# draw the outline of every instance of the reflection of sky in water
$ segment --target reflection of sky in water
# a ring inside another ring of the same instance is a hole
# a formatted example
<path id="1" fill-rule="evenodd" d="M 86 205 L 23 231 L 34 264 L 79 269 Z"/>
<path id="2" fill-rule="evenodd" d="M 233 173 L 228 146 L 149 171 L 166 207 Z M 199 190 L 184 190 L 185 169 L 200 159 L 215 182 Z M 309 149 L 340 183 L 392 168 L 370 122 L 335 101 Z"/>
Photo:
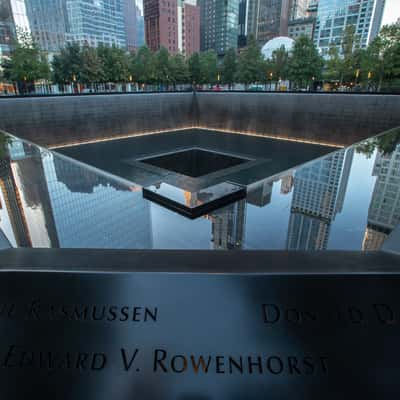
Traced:
<path id="1" fill-rule="evenodd" d="M 214 211 L 207 215 L 194 220 L 188 219 L 161 206 L 144 199 L 140 188 L 106 176 L 72 161 L 27 147 L 13 145 L 15 157 L 9 165 L 3 162 L 1 169 L 2 174 L 0 224 L 4 234 L 13 245 L 20 245 L 100 248 L 211 249 L 250 249 L 345 250 L 378 249 L 398 222 L 395 212 L 400 213 L 400 181 L 391 186 L 397 191 L 391 206 L 395 216 L 391 221 L 392 225 L 381 231 L 379 225 L 379 212 L 372 225 L 370 207 L 372 199 L 377 204 L 378 195 L 374 190 L 377 180 L 384 180 L 380 174 L 383 167 L 379 164 L 376 151 L 368 157 L 355 151 L 340 151 L 285 174 L 273 182 L 266 180 L 249 186 L 247 199 Z M 391 163 L 394 183 L 400 173 L 400 146 L 392 155 L 381 159 L 379 163 Z M 24 235 L 28 238 L 23 242 Z"/>

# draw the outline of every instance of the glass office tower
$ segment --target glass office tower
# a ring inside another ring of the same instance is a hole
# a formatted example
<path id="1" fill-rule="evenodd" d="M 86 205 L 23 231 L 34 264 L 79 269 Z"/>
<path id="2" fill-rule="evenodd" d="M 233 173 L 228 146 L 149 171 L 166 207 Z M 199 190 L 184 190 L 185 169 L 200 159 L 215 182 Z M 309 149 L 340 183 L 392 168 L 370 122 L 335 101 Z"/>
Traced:
<path id="1" fill-rule="evenodd" d="M 227 49 L 232 48 L 237 48 L 237 44 L 239 29 L 238 30 L 239 10 L 239 0 L 227 0 L 223 1 L 207 0 L 200 0 L 201 24 L 200 31 L 201 39 L 201 51 L 215 50 L 218 55 L 224 55 Z"/>
<path id="2" fill-rule="evenodd" d="M 66 0 L 66 6 L 69 25 L 69 32 L 67 36 L 67 40 L 77 42 L 81 44 L 87 44 L 91 46 L 96 46 L 100 44 L 110 45 L 115 45 L 122 48 L 126 48 L 126 36 L 124 16 L 124 7 L 123 0 L 94 0 L 90 1 L 84 0 Z"/>
<path id="3" fill-rule="evenodd" d="M 5 57 L 9 56 L 14 42 L 17 37 L 18 32 L 30 32 L 30 27 L 26 12 L 25 1 L 23 0 L 0 0 L 0 62 L 4 56 Z"/>
<path id="4" fill-rule="evenodd" d="M 319 0 L 317 19 L 315 30 L 314 39 L 315 44 L 320 48 L 322 55 L 327 56 L 330 44 L 333 43 L 339 47 L 342 41 L 343 34 L 347 26 L 352 25 L 355 27 L 355 33 L 357 36 L 360 47 L 365 48 L 378 32 L 381 25 L 385 0 Z"/>
<path id="5" fill-rule="evenodd" d="M 66 35 L 68 31 L 68 24 L 65 0 L 26 0 L 27 13 L 31 28 L 33 38 L 40 47 L 43 50 L 49 53 L 57 52 L 64 47 L 66 40 Z"/>

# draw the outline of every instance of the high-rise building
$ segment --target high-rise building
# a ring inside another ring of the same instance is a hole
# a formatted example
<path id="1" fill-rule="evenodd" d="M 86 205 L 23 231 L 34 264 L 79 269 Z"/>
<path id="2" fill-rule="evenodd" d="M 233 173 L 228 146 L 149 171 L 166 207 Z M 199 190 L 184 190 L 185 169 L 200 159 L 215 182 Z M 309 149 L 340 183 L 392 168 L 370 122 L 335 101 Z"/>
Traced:
<path id="1" fill-rule="evenodd" d="M 194 53 L 200 51 L 200 8 L 197 4 L 197 0 L 178 0 L 178 49 L 184 56 L 189 57 Z"/>
<path id="2" fill-rule="evenodd" d="M 208 0 L 200 0 L 201 20 L 200 34 L 201 38 L 201 51 L 214 50 L 219 55 L 224 55 L 229 48 L 237 48 L 238 34 L 238 26 L 239 0 L 226 0 L 222 1 Z"/>
<path id="3" fill-rule="evenodd" d="M 138 48 L 144 45 L 145 45 L 144 23 L 144 18 L 141 10 L 137 5 L 136 7 L 136 40 L 137 46 Z"/>
<path id="4" fill-rule="evenodd" d="M 307 17 L 309 18 L 297 19 L 296 19 L 289 21 L 288 26 L 288 36 L 294 39 L 296 39 L 301 36 L 305 36 L 311 39 L 312 41 L 313 37 L 315 22 L 315 18 L 311 17 Z"/>
<path id="5" fill-rule="evenodd" d="M 124 0 L 94 0 L 90 1 L 82 0 L 66 0 L 66 5 L 69 31 L 66 40 L 97 47 L 99 44 L 110 45 L 116 45 L 117 47 L 126 48 L 126 35 L 124 15 Z"/>
<path id="6" fill-rule="evenodd" d="M 143 0 L 144 12 L 145 34 L 146 45 L 153 51 L 157 51 L 162 47 L 164 47 L 170 52 L 168 53 L 174 54 L 178 52 L 178 18 L 177 14 L 178 10 L 177 4 L 177 0 Z"/>
<path id="7" fill-rule="evenodd" d="M 263 44 L 277 36 L 287 36 L 288 32 L 288 25 L 290 9 L 290 0 L 259 0 L 256 34 L 257 41 L 261 44 Z"/>
<path id="8" fill-rule="evenodd" d="M 354 149 L 338 151 L 332 155 L 315 162 L 296 171 L 294 179 L 294 186 L 287 241 L 287 248 L 293 250 L 322 250 L 327 248 L 331 224 L 337 213 L 342 210 L 353 158 Z"/>
<path id="9" fill-rule="evenodd" d="M 0 62 L 3 57 L 9 56 L 12 50 L 14 41 L 17 39 L 20 33 L 30 33 L 30 27 L 25 4 L 25 0 L 0 0 Z"/>
<path id="10" fill-rule="evenodd" d="M 310 1 L 311 0 L 291 0 L 290 6 L 289 17 L 290 20 L 302 19 L 308 17 L 308 9 Z"/>
<path id="11" fill-rule="evenodd" d="M 340 47 L 346 27 L 350 26 L 354 26 L 358 45 L 362 48 L 365 48 L 375 36 L 379 30 L 381 25 L 385 0 L 320 0 L 318 6 L 317 18 L 314 35 L 314 41 L 316 45 L 321 51 L 322 55 L 327 56 L 331 44 Z"/>
<path id="12" fill-rule="evenodd" d="M 390 154 L 385 155 L 378 153 L 374 164 L 373 175 L 377 177 L 368 213 L 368 222 L 363 244 L 363 250 L 379 250 L 382 245 L 388 236 L 400 222 L 400 145 L 398 145 L 395 150 Z"/>
<path id="13" fill-rule="evenodd" d="M 238 28 L 239 29 L 238 36 L 238 48 L 242 48 L 246 46 L 247 44 L 247 10 L 248 0 L 241 0 L 239 4 Z"/>
<path id="14" fill-rule="evenodd" d="M 66 0 L 25 0 L 32 36 L 41 49 L 49 53 L 57 52 L 65 46 L 67 32 L 69 31 L 66 7 Z"/>
<path id="15" fill-rule="evenodd" d="M 127 50 L 132 51 L 138 47 L 137 42 L 137 18 L 136 13 L 137 9 L 135 0 L 124 0 L 124 8 L 123 10 L 126 39 L 126 44 Z"/>

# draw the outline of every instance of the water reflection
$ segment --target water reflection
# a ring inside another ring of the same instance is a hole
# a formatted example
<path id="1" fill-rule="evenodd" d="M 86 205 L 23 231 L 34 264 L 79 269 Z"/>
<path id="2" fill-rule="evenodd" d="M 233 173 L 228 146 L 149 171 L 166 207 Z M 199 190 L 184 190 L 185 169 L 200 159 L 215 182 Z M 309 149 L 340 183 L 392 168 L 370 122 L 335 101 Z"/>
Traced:
<path id="1" fill-rule="evenodd" d="M 122 249 L 146 248 L 201 249 L 264 249 L 319 250 L 334 249 L 377 250 L 400 222 L 400 130 L 395 130 L 351 148 L 341 150 L 285 173 L 275 179 L 266 179 L 248 187 L 248 194 L 246 199 L 227 206 L 195 220 L 189 220 L 143 198 L 140 186 L 130 184 L 25 142 L 2 135 L 0 139 L 0 248 L 13 247 L 109 248 Z M 202 200 L 189 197 L 185 200 L 190 203 Z"/>

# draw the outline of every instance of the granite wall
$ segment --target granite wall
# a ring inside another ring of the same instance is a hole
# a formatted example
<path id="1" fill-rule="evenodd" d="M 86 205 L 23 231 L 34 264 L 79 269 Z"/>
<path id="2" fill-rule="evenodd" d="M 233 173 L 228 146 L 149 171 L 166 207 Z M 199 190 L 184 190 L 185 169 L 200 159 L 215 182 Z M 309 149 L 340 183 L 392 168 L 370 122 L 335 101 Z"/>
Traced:
<path id="1" fill-rule="evenodd" d="M 193 114 L 193 93 L 136 94 L 106 95 L 65 96 L 0 99 L 0 128 L 13 134 L 41 145 L 56 145 L 86 141 L 110 137 L 115 137 L 144 132 L 163 130 L 171 130 L 190 126 L 195 118 Z"/>
<path id="2" fill-rule="evenodd" d="M 400 126 L 400 96 L 392 95 L 320 94 L 298 93 L 214 93 L 202 92 L 195 95 L 197 121 L 196 125 L 209 128 L 254 133 L 287 138 L 295 138 L 337 145 L 348 145 L 356 142 L 393 127 Z"/>
<path id="3" fill-rule="evenodd" d="M 339 145 L 348 145 L 393 127 L 400 126 L 400 96 L 392 95 L 358 95 L 334 94 L 211 92 L 199 92 L 195 94 L 189 93 L 171 93 L 71 96 L 0 99 L 0 128 L 42 145 L 60 145 L 111 137 L 117 137 L 161 130 L 173 130 L 195 126 L 216 129 L 255 133 L 262 135 L 301 139 L 315 142 Z"/>

